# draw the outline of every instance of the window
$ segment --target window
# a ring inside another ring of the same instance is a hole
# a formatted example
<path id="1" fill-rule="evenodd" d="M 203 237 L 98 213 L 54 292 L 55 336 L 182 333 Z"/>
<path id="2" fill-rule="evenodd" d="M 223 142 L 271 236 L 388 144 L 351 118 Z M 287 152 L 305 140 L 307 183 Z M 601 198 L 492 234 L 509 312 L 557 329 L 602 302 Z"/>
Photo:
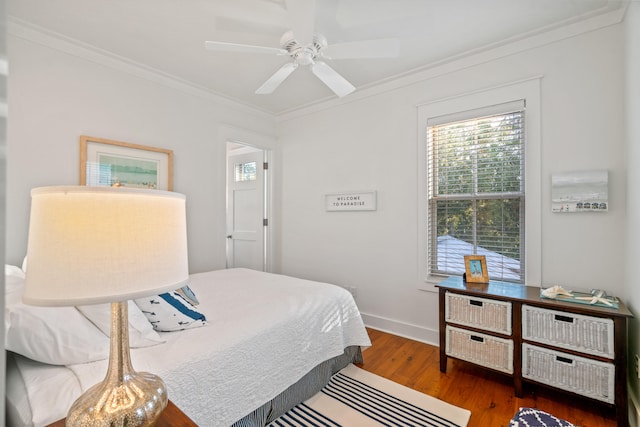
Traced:
<path id="1" fill-rule="evenodd" d="M 236 163 L 234 169 L 234 181 L 237 182 L 255 181 L 256 179 L 257 165 L 255 161 L 251 162 L 243 163 Z"/>
<path id="2" fill-rule="evenodd" d="M 538 285 L 542 282 L 542 214 L 545 203 L 542 198 L 542 164 L 541 139 L 542 135 L 541 122 L 541 86 L 542 76 L 534 76 L 525 79 L 469 91 L 427 101 L 416 106 L 417 142 L 417 183 L 418 231 L 417 242 L 418 288 L 430 292 L 437 292 L 436 284 L 449 274 L 462 274 L 462 259 L 459 272 L 453 273 L 441 273 L 430 263 L 431 259 L 437 259 L 438 250 L 432 242 L 437 242 L 437 233 L 432 231 L 437 223 L 437 218 L 431 218 L 429 202 L 432 188 L 430 184 L 429 150 L 428 131 L 430 127 L 512 112 L 523 111 L 526 99 L 526 111 L 523 116 L 523 132 L 524 144 L 522 173 L 525 178 L 521 183 L 526 197 L 524 208 L 520 207 L 520 258 L 509 256 L 519 262 L 522 281 L 527 284 Z M 494 281 L 500 277 L 491 264 L 488 264 L 490 276 Z M 477 246 L 484 248 L 485 243 L 477 242 Z"/>
<path id="3" fill-rule="evenodd" d="M 525 120 L 524 100 L 459 113 L 449 114 L 427 120 L 428 238 L 428 264 L 431 275 L 461 275 L 464 271 L 464 254 L 486 255 L 490 278 L 525 283 Z"/>

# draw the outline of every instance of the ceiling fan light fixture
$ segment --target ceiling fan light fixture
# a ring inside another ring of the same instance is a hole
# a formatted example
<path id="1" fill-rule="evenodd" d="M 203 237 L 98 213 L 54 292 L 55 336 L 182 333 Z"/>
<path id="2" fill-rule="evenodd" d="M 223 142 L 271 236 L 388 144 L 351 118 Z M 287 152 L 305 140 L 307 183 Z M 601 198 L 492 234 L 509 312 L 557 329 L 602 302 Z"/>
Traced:
<path id="1" fill-rule="evenodd" d="M 326 37 L 319 33 L 314 33 L 313 42 L 307 45 L 300 44 L 295 38 L 292 31 L 287 31 L 281 38 L 281 49 L 287 51 L 294 61 L 301 65 L 311 65 L 316 57 L 320 55 L 321 50 L 327 47 L 327 41 Z"/>
<path id="2" fill-rule="evenodd" d="M 309 65 L 313 63 L 316 56 L 318 53 L 309 48 L 303 48 L 294 53 L 294 58 L 296 63 L 300 65 Z"/>

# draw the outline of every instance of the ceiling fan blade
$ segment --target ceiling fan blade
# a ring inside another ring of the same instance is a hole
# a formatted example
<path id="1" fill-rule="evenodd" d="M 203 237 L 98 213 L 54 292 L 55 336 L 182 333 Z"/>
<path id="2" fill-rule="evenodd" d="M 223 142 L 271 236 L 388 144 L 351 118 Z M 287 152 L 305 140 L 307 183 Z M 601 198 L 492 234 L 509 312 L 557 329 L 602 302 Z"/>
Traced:
<path id="1" fill-rule="evenodd" d="M 285 49 L 262 46 L 241 44 L 215 41 L 205 41 L 205 48 L 212 51 L 227 52 L 254 53 L 261 53 L 283 55 L 289 54 Z"/>
<path id="2" fill-rule="evenodd" d="M 311 65 L 311 69 L 313 73 L 339 97 L 342 97 L 354 91 L 355 87 L 343 77 L 325 63 L 320 61 L 318 61 Z"/>
<path id="3" fill-rule="evenodd" d="M 254 92 L 257 94 L 271 94 L 298 66 L 298 64 L 294 62 L 290 62 L 285 64 L 279 69 L 264 83 Z"/>
<path id="4" fill-rule="evenodd" d="M 313 43 L 313 38 L 315 23 L 315 12 L 316 0 L 286 0 L 289 24 L 294 36 L 300 45 L 307 45 Z"/>
<path id="5" fill-rule="evenodd" d="M 388 38 L 386 39 L 368 40 L 331 44 L 329 44 L 322 52 L 323 56 L 333 59 L 370 58 L 393 58 L 399 56 L 399 40 L 394 38 Z"/>

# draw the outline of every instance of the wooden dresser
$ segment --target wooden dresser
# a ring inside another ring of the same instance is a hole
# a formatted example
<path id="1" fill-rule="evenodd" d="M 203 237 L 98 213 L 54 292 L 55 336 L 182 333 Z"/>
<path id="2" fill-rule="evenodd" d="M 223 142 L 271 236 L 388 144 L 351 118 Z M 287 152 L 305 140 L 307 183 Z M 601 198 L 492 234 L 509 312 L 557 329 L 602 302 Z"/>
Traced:
<path id="1" fill-rule="evenodd" d="M 515 396 L 522 397 L 524 383 L 539 384 L 592 399 L 615 409 L 618 426 L 628 426 L 627 389 L 627 319 L 633 315 L 621 302 L 617 309 L 540 298 L 540 288 L 490 280 L 488 284 L 465 283 L 461 277 L 450 277 L 439 284 L 440 371 L 446 372 L 448 357 L 460 359 L 513 377 Z"/>

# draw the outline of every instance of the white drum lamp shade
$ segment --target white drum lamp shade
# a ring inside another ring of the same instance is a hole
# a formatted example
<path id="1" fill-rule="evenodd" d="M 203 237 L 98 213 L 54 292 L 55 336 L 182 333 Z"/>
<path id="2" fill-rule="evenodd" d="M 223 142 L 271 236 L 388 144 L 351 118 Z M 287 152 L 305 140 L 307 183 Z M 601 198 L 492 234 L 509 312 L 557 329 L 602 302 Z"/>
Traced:
<path id="1" fill-rule="evenodd" d="M 28 265 L 23 302 L 34 305 L 69 306 L 121 301 L 178 289 L 188 282 L 188 267 L 185 196 L 178 193 L 153 190 L 101 187 L 72 186 L 68 187 L 46 187 L 33 189 L 27 257 Z"/>

